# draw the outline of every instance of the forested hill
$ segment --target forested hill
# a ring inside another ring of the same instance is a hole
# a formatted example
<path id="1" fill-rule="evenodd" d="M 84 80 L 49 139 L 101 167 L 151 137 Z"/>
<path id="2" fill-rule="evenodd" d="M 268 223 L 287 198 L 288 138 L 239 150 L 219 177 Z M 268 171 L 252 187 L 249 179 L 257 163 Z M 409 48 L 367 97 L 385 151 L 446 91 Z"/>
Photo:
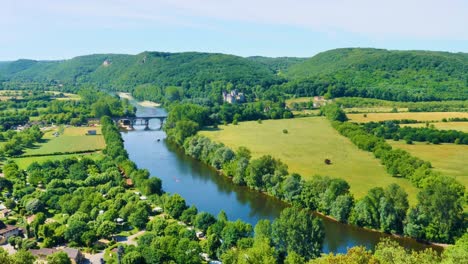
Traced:
<path id="1" fill-rule="evenodd" d="M 330 90 L 330 96 L 356 96 L 395 100 L 399 101 L 416 100 L 463 99 L 468 99 L 468 53 L 456 53 L 425 51 L 392 51 L 379 49 L 361 48 L 348 48 L 344 49 L 337 49 L 323 52 L 301 63 L 293 65 L 286 71 L 286 76 L 292 81 L 289 85 L 288 90 L 299 95 L 306 93 L 315 93 L 319 90 Z"/>
<path id="2" fill-rule="evenodd" d="M 208 98 L 220 100 L 221 91 L 235 89 L 245 93 L 249 101 L 260 98 L 274 100 L 280 96 L 303 96 L 326 95 L 333 97 L 347 96 L 377 98 L 398 101 L 422 101 L 452 99 L 468 100 L 468 53 L 457 53 L 422 51 L 393 51 L 363 48 L 348 48 L 326 51 L 308 59 L 302 58 L 291 58 L 243 57 L 222 54 L 191 52 L 178 53 L 146 52 L 136 55 L 103 54 L 83 56 L 61 61 L 46 61 L 20 60 L 12 62 L 0 62 L 0 80 L 4 89 L 15 88 L 20 85 L 41 86 L 59 85 L 65 89 L 71 90 L 81 86 L 92 85 L 104 89 L 134 91 L 141 98 L 160 100 L 167 95 L 168 87 L 171 95 L 175 93 L 186 98 Z M 177 86 L 178 91 L 171 86 Z"/>
<path id="3" fill-rule="evenodd" d="M 247 59 L 261 63 L 267 66 L 272 70 L 278 73 L 278 74 L 282 73 L 287 70 L 292 66 L 303 62 L 307 60 L 307 58 L 289 57 L 282 57 L 274 58 L 258 56 L 254 56 L 250 57 L 247 57 Z"/>
<path id="4" fill-rule="evenodd" d="M 90 83 L 98 85 L 102 88 L 129 89 L 136 85 L 150 83 L 163 87 L 174 85 L 188 89 L 192 88 L 201 89 L 206 85 L 216 81 L 229 82 L 239 87 L 260 85 L 266 87 L 279 81 L 274 71 L 268 65 L 241 57 L 231 55 L 193 52 L 177 53 L 145 52 L 137 55 L 125 55 L 103 54 L 83 56 L 61 61 L 44 61 L 20 60 L 13 62 L 0 64 L 0 79 L 16 82 L 48 82 L 66 85 L 72 85 Z"/>

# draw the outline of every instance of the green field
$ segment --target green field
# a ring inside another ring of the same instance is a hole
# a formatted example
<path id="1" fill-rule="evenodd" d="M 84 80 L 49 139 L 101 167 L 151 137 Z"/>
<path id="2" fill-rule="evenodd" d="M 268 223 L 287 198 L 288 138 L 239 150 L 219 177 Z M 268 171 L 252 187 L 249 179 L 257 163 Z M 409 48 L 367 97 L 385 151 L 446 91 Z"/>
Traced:
<path id="1" fill-rule="evenodd" d="M 467 187 L 468 187 L 468 145 L 442 144 L 436 145 L 423 142 L 419 142 L 409 145 L 402 141 L 388 141 L 392 146 L 403 149 L 415 156 L 427 161 L 430 161 L 435 170 L 440 172 L 445 175 L 454 177 Z"/>
<path id="2" fill-rule="evenodd" d="M 435 129 L 442 130 L 456 130 L 468 133 L 468 122 L 437 122 L 435 123 L 431 123 L 428 125 L 433 125 Z M 417 127 L 426 127 L 426 123 L 417 123 L 415 124 L 406 124 L 400 126 Z"/>
<path id="3" fill-rule="evenodd" d="M 381 107 L 356 107 L 344 108 L 343 110 L 347 113 L 390 113 L 393 109 L 393 107 L 387 107 L 383 106 Z M 408 108 L 397 108 L 397 111 L 400 112 L 408 112 Z"/>
<path id="4" fill-rule="evenodd" d="M 59 155 L 55 155 L 45 156 L 33 157 L 15 158 L 11 159 L 18 165 L 20 169 L 27 169 L 27 168 L 31 163 L 36 162 L 41 163 L 46 161 L 49 160 L 53 161 L 58 160 L 64 160 L 62 159 L 77 157 L 77 158 L 86 157 L 95 160 L 96 160 L 101 158 L 105 156 L 99 152 L 93 152 L 95 153 L 85 154 L 79 154 Z"/>
<path id="5" fill-rule="evenodd" d="M 342 136 L 330 125 L 329 121 L 322 117 L 301 118 L 277 120 L 267 120 L 260 124 L 256 122 L 243 122 L 237 125 L 220 126 L 219 130 L 199 132 L 218 142 L 222 142 L 233 149 L 243 146 L 247 147 L 251 150 L 254 157 L 268 154 L 280 159 L 288 165 L 290 172 L 300 173 L 305 179 L 309 179 L 315 175 L 326 175 L 345 179 L 351 186 L 352 193 L 358 198 L 364 196 L 370 188 L 378 186 L 386 186 L 392 183 L 397 183 L 406 189 L 412 202 L 414 202 L 417 191 L 407 180 L 395 178 L 386 173 L 385 169 L 371 153 L 360 150 L 347 138 Z M 324 159 L 330 158 L 333 165 L 325 165 Z M 288 133 L 284 134 L 282 129 L 287 129 Z"/>
<path id="6" fill-rule="evenodd" d="M 36 144 L 36 148 L 26 149 L 24 155 L 35 155 L 50 154 L 58 152 L 72 152 L 102 149 L 105 147 L 105 142 L 103 136 L 101 135 L 99 127 L 63 127 L 63 133 L 60 128 L 57 127 L 48 131 L 47 131 L 43 137 L 43 142 Z M 86 135 L 88 130 L 97 130 L 97 135 Z M 57 132 L 61 133 L 57 137 L 52 134 Z"/>
<path id="7" fill-rule="evenodd" d="M 59 92 L 55 91 L 47 91 L 47 93 L 50 93 L 54 95 L 62 94 L 64 96 L 62 97 L 57 98 L 57 100 L 81 100 L 81 98 L 78 94 L 66 93 Z"/>
<path id="8" fill-rule="evenodd" d="M 408 112 L 406 113 L 367 113 L 365 118 L 364 114 L 347 114 L 347 115 L 351 122 L 363 123 L 375 121 L 374 122 L 389 120 L 394 120 L 409 119 L 421 121 L 440 121 L 444 118 L 453 118 L 457 117 L 462 118 L 468 118 L 468 112 Z"/>

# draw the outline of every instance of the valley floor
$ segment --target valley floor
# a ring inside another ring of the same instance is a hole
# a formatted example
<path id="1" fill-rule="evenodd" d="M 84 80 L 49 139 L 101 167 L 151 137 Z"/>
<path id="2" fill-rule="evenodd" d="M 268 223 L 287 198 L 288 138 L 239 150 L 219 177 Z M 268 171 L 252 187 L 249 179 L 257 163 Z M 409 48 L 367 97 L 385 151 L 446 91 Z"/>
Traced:
<path id="1" fill-rule="evenodd" d="M 300 118 L 276 120 L 267 120 L 260 123 L 256 122 L 242 122 L 237 125 L 220 126 L 217 130 L 199 132 L 215 141 L 221 142 L 234 149 L 234 150 L 243 145 L 251 150 L 254 158 L 268 154 L 280 159 L 288 165 L 289 171 L 301 174 L 306 180 L 316 175 L 323 175 L 345 179 L 351 186 L 351 192 L 358 198 L 363 197 L 369 189 L 378 186 L 384 187 L 392 183 L 396 183 L 403 187 L 409 195 L 410 202 L 415 203 L 417 189 L 406 179 L 391 177 L 386 171 L 384 166 L 380 164 L 378 159 L 374 158 L 372 153 L 366 152 L 359 149 L 348 139 L 342 136 L 330 125 L 329 121 L 322 117 Z M 332 165 L 325 165 L 324 159 L 331 159 Z M 282 132 L 286 129 L 287 133 Z"/>

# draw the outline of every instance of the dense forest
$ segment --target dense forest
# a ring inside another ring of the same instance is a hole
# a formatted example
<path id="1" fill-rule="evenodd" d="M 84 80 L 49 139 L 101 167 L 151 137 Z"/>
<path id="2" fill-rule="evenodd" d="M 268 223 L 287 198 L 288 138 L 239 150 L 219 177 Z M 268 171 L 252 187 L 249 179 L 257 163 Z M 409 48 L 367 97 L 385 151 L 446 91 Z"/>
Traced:
<path id="1" fill-rule="evenodd" d="M 468 81 L 467 77 L 468 65 L 468 53 L 456 53 L 424 51 L 393 51 L 374 49 L 349 48 L 332 50 L 321 53 L 300 64 L 292 65 L 285 74 L 291 81 L 285 85 L 287 92 L 302 96 L 308 96 L 328 92 L 331 97 L 348 96 L 353 96 L 383 99 L 398 101 L 422 101 L 452 99 L 468 99 Z"/>
<path id="2" fill-rule="evenodd" d="M 64 91 L 73 91 L 84 85 L 94 85 L 101 89 L 135 92 L 146 99 L 162 101 L 175 94 L 186 99 L 196 100 L 209 99 L 215 102 L 222 102 L 221 94 L 223 90 L 229 91 L 235 89 L 245 94 L 247 101 L 251 102 L 260 99 L 279 101 L 284 97 L 324 95 L 331 97 L 351 96 L 399 101 L 417 101 L 464 100 L 468 99 L 468 81 L 466 73 L 468 69 L 468 54 L 458 53 L 419 51 L 393 51 L 373 49 L 350 48 L 326 51 L 308 59 L 283 57 L 279 58 L 253 57 L 245 58 L 232 55 L 190 52 L 180 53 L 144 52 L 136 55 L 102 54 L 83 56 L 61 61 L 46 61 L 22 60 L 0 63 L 0 80 L 2 89 L 36 88 L 43 89 L 56 89 Z"/>

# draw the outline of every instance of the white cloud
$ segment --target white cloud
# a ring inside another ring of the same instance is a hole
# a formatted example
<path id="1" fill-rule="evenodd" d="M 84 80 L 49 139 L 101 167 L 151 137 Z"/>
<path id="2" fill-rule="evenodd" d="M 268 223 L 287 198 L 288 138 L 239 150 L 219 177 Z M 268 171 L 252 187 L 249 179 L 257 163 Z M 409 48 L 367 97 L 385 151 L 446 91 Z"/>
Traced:
<path id="1" fill-rule="evenodd" d="M 201 16 L 209 16 L 224 19 L 275 24 L 295 25 L 309 28 L 316 31 L 345 31 L 378 37 L 393 36 L 434 38 L 445 37 L 468 39 L 468 32 L 465 27 L 468 23 L 468 2 L 461 0 L 394 0 L 390 1 L 368 0 L 325 0 L 321 1 L 315 0 L 237 0 L 233 1 L 217 0 L 164 0 L 187 12 Z"/>
<path id="2" fill-rule="evenodd" d="M 170 25 L 176 26 L 216 28 L 217 24 L 210 20 L 243 22 L 276 25 L 287 25 L 307 28 L 315 31 L 328 33 L 332 35 L 338 32 L 349 32 L 372 38 L 408 38 L 468 40 L 468 14 L 468 2 L 464 0 L 395 0 L 389 1 L 367 0 L 213 0 L 83 0 L 79 1 L 59 0 L 36 1 L 16 0 L 3 3 L 0 12 L 0 26 L 16 27 L 27 26 L 41 28 L 45 30 L 49 27 L 81 26 L 110 28 L 159 26 Z"/>

